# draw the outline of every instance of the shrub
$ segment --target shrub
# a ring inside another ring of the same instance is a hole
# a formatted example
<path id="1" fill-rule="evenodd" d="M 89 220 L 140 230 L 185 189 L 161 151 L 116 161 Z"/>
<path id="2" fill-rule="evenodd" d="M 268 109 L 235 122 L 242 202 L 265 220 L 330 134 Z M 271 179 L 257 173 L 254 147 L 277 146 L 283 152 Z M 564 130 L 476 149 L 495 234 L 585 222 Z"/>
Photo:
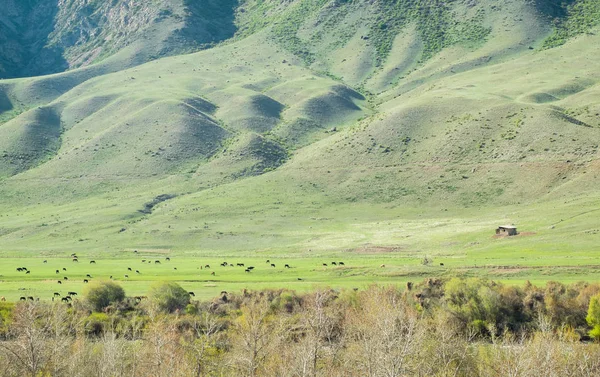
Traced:
<path id="1" fill-rule="evenodd" d="M 594 328 L 588 334 L 598 342 L 600 339 L 600 294 L 596 294 L 598 295 L 593 296 L 590 300 L 587 317 L 586 318 L 587 323 Z"/>
<path id="2" fill-rule="evenodd" d="M 119 285 L 110 281 L 97 281 L 99 282 L 94 282 L 87 286 L 84 291 L 84 297 L 92 306 L 95 311 L 101 311 L 110 305 L 122 301 L 125 297 L 125 290 Z"/>
<path id="3" fill-rule="evenodd" d="M 175 282 L 158 282 L 151 287 L 149 294 L 149 299 L 162 310 L 168 312 L 172 312 L 179 309 L 180 310 L 186 307 L 190 302 L 190 297 L 188 292 Z"/>

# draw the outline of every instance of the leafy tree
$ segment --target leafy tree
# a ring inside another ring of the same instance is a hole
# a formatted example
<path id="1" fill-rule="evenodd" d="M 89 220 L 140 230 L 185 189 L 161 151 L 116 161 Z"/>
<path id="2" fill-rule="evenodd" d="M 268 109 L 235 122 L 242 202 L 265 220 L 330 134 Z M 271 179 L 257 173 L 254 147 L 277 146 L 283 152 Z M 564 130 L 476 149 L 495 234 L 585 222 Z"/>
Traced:
<path id="1" fill-rule="evenodd" d="M 184 309 L 190 302 L 190 297 L 188 292 L 175 282 L 156 282 L 150 289 L 149 296 L 150 300 L 158 306 L 162 310 L 168 312 L 172 312 L 178 309 Z"/>
<path id="2" fill-rule="evenodd" d="M 119 302 L 125 299 L 125 291 L 121 286 L 114 282 L 110 281 L 99 281 L 89 284 L 84 291 L 84 297 L 92 306 L 95 311 L 101 311 L 105 308 L 114 303 Z"/>
<path id="3" fill-rule="evenodd" d="M 597 294 L 590 299 L 590 301 L 587 315 L 586 320 L 589 325 L 594 328 L 588 334 L 596 340 L 600 340 L 600 294 Z"/>

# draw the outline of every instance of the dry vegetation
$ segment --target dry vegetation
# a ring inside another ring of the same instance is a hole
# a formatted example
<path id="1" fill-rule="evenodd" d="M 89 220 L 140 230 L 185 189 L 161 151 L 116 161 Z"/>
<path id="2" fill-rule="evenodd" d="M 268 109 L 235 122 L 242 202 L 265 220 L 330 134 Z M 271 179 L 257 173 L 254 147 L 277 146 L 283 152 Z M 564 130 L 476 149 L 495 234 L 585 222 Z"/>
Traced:
<path id="1" fill-rule="evenodd" d="M 151 297 L 138 304 L 132 299 L 114 303 L 99 313 L 90 311 L 86 300 L 75 300 L 71 305 L 28 302 L 3 306 L 0 351 L 0 376 L 348 376 L 600 376 L 600 346 L 583 340 L 587 331 L 585 320 L 589 298 L 600 290 L 598 286 L 582 284 L 570 286 L 552 283 L 543 288 L 527 285 L 521 289 L 476 279 L 443 281 L 430 279 L 402 290 L 375 285 L 362 292 L 321 290 L 300 296 L 290 291 L 244 292 L 240 295 L 224 294 L 210 302 L 193 302 L 183 309 L 168 313 L 161 311 Z"/>

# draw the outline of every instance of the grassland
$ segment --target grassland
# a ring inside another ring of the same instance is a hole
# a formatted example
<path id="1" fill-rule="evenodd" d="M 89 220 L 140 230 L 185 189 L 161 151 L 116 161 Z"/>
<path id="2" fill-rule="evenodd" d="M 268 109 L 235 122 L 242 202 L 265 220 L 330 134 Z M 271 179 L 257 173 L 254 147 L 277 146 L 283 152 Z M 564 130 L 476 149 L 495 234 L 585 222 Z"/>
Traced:
<path id="1" fill-rule="evenodd" d="M 45 299 L 57 288 L 55 266 L 71 268 L 68 284 L 80 291 L 83 275 L 120 278 L 130 294 L 143 294 L 149 280 L 175 279 L 201 297 L 244 288 L 287 287 L 303 290 L 322 283 L 336 287 L 361 287 L 372 282 L 402 283 L 430 276 L 485 276 L 506 282 L 595 280 L 599 269 L 597 210 L 599 201 L 600 87 L 599 39 L 592 24 L 550 49 L 544 42 L 557 32 L 537 3 L 519 1 L 498 5 L 496 1 L 450 2 L 429 19 L 420 1 L 384 5 L 407 16 L 388 24 L 378 3 L 355 1 L 335 3 L 313 0 L 292 2 L 287 8 L 274 1 L 245 1 L 236 12 L 237 35 L 224 43 L 197 53 L 168 57 L 126 69 L 127 50 L 88 67 L 45 77 L 0 81 L 0 294 L 12 299 L 22 296 L 19 287 Z M 141 266 L 141 259 L 168 257 L 179 269 L 150 265 L 125 281 L 123 268 Z M 508 239 L 493 239 L 494 228 L 505 223 L 516 223 L 523 235 Z M 221 261 L 257 266 L 250 275 L 237 268 L 216 268 Z M 78 266 L 65 257 L 74 252 L 83 258 Z M 32 270 L 27 277 L 14 271 L 20 264 Z M 564 9 L 564 26 L 578 8 Z M 345 267 L 322 267 L 332 261 L 345 261 Z M 210 263 L 217 276 L 197 268 Z M 265 265 L 265 259 L 277 261 L 275 270 Z M 99 262 L 96 267 L 85 264 L 91 257 Z M 295 268 L 280 269 L 286 262 Z"/>

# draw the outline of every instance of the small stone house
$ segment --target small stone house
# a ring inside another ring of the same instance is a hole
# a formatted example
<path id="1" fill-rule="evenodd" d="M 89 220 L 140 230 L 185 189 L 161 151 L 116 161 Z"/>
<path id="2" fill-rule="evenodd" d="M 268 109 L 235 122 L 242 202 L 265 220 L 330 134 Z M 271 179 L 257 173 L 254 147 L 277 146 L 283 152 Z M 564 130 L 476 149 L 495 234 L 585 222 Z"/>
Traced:
<path id="1" fill-rule="evenodd" d="M 506 226 L 501 226 L 496 229 L 496 235 L 503 236 L 514 236 L 518 234 L 517 229 L 515 226 L 508 225 Z"/>

